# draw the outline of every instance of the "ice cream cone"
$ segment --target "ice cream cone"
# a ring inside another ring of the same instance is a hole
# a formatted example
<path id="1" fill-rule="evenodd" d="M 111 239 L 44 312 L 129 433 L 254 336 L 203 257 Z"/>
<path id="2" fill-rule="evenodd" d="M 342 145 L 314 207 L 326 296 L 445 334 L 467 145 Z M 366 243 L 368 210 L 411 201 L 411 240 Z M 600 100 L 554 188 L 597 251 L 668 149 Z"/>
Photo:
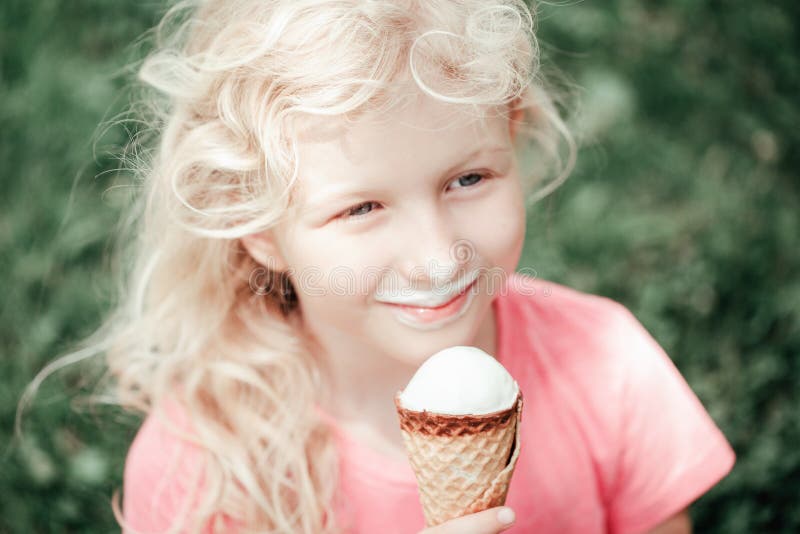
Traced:
<path id="1" fill-rule="evenodd" d="M 520 391 L 515 402 L 509 409 L 481 415 L 455 415 L 409 410 L 402 407 L 398 394 L 395 399 L 402 435 L 418 484 L 421 502 L 427 526 L 433 526 L 454 518 L 504 504 L 513 472 L 520 452 L 519 430 L 523 403 Z"/>

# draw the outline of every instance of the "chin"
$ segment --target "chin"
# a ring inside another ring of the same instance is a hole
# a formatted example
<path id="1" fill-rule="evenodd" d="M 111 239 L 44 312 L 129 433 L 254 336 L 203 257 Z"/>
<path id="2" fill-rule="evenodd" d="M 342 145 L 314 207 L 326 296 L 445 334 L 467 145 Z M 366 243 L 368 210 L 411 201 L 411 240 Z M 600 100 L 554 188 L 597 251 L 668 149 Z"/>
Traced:
<path id="1" fill-rule="evenodd" d="M 470 346 L 474 344 L 479 327 L 478 319 L 486 315 L 479 313 L 484 306 L 482 299 L 476 298 L 473 302 L 470 310 L 453 322 L 436 329 L 428 330 L 419 330 L 400 323 L 392 319 L 394 323 L 393 328 L 394 338 L 402 341 L 390 347 L 386 347 L 386 353 L 396 360 L 407 364 L 419 366 L 432 355 L 441 350 L 451 346 L 464 345 Z M 403 347 L 403 351 L 398 351 L 396 347 Z"/>

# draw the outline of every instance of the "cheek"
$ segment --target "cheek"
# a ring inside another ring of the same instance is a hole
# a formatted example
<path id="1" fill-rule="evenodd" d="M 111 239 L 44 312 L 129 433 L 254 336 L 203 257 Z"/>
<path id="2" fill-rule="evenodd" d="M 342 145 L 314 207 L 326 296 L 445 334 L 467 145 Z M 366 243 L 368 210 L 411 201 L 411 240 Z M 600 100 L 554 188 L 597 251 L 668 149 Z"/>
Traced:
<path id="1" fill-rule="evenodd" d="M 506 213 L 505 226 L 506 224 L 508 238 L 516 252 L 517 256 L 513 266 L 516 267 L 516 262 L 519 258 L 524 244 L 527 225 L 525 202 L 523 189 L 518 178 L 516 181 L 517 186 L 510 194 L 506 202 L 509 207 Z"/>
<path id="2" fill-rule="evenodd" d="M 372 287 L 376 282 L 380 268 L 387 265 L 386 255 L 391 253 L 391 247 L 387 247 L 385 239 L 379 240 L 365 236 L 355 236 L 320 232 L 313 236 L 307 235 L 303 241 L 304 245 L 302 250 L 298 250 L 296 256 L 296 265 L 304 271 L 313 275 L 306 276 L 306 280 L 313 280 L 313 286 L 319 288 L 336 297 L 350 299 L 369 294 Z"/>
<path id="3" fill-rule="evenodd" d="M 484 256 L 484 259 L 507 270 L 514 270 L 520 256 L 525 237 L 526 223 L 524 201 L 519 181 L 516 177 L 508 176 L 508 181 L 478 208 L 471 210 L 461 227 L 470 229 L 464 232 L 464 237 L 475 242 L 478 253 Z"/>
<path id="4" fill-rule="evenodd" d="M 507 273 L 513 272 L 516 268 L 521 256 L 524 243 L 525 233 L 525 225 L 524 212 L 516 212 L 517 216 L 512 218 L 512 214 L 509 210 L 498 222 L 497 231 L 493 240 L 489 242 L 486 253 L 495 266 L 500 268 Z"/>

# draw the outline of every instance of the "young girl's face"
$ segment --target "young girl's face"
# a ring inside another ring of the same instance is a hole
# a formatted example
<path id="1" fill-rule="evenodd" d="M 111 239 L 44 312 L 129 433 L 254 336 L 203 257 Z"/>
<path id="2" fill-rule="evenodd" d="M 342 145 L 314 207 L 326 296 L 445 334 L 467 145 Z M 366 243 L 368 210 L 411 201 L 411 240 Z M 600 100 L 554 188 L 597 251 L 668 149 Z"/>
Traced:
<path id="1" fill-rule="evenodd" d="M 245 238 L 245 244 L 255 258 L 273 268 L 288 269 L 298 294 L 303 325 L 329 353 L 390 358 L 417 365 L 439 349 L 453 345 L 473 345 L 483 321 L 489 320 L 492 295 L 500 291 L 502 279 L 516 268 L 524 241 L 525 219 L 523 196 L 512 143 L 513 133 L 507 113 L 490 113 L 483 124 L 468 114 L 471 110 L 421 96 L 415 102 L 366 121 L 338 125 L 323 136 L 314 128 L 307 128 L 299 138 L 299 175 L 295 209 L 282 224 L 263 234 Z M 412 300 L 421 305 L 410 309 L 398 304 Z M 463 296 L 458 297 L 458 289 L 475 280 Z M 443 309 L 431 309 L 449 300 Z"/>

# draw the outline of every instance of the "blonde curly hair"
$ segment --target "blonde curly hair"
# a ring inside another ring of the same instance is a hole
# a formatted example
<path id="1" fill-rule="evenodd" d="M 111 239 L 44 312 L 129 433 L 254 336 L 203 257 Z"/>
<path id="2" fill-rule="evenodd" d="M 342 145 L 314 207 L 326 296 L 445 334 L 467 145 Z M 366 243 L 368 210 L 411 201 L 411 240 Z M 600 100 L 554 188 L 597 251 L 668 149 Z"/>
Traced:
<path id="1" fill-rule="evenodd" d="M 284 274 L 263 269 L 244 249 L 239 238 L 271 228 L 291 210 L 293 186 L 297 178 L 296 137 L 299 119 L 333 117 L 348 120 L 398 104 L 404 82 L 439 100 L 469 106 L 503 106 L 524 111 L 517 148 L 542 154 L 525 181 L 528 202 L 534 202 L 554 189 L 569 175 L 576 147 L 540 75 L 534 11 L 521 0 L 210 0 L 178 3 L 168 10 L 156 30 L 156 46 L 140 65 L 139 78 L 150 89 L 148 122 L 158 134 L 158 146 L 137 152 L 141 192 L 131 218 L 133 257 L 116 311 L 81 350 L 57 360 L 41 372 L 29 394 L 46 374 L 61 366 L 98 354 L 106 355 L 114 403 L 148 414 L 169 398 L 177 400 L 193 422 L 191 439 L 206 453 L 205 488 L 193 517 L 176 519 L 175 530 L 200 530 L 221 515 L 236 518 L 246 530 L 314 533 L 338 531 L 334 508 L 337 456 L 332 438 L 313 408 L 326 391 L 321 368 L 297 330 L 294 318 L 300 312 L 291 282 Z"/>

